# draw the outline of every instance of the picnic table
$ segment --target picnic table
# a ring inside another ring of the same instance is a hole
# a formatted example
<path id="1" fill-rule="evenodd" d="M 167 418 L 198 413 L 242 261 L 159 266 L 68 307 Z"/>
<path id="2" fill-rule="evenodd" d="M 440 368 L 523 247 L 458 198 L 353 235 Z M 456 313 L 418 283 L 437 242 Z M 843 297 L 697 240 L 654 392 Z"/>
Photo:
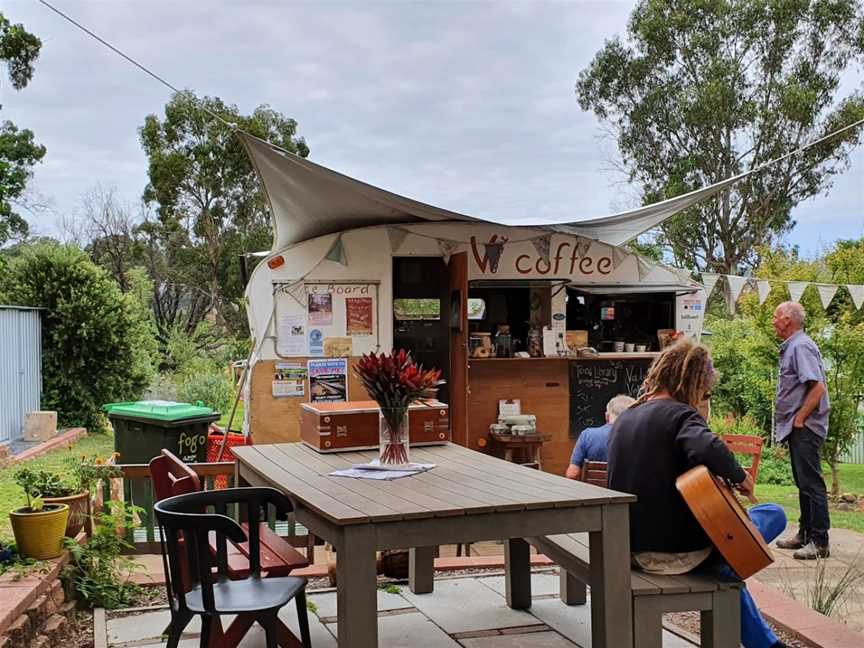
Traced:
<path id="1" fill-rule="evenodd" d="M 294 503 L 296 519 L 316 535 L 331 543 L 337 551 L 337 615 L 339 648 L 371 648 L 377 646 L 376 550 L 409 548 L 409 583 L 413 593 L 433 592 L 435 546 L 504 539 L 508 570 L 506 599 L 511 608 L 522 609 L 530 607 L 530 554 L 525 537 L 588 531 L 591 554 L 592 648 L 626 648 L 633 645 L 631 619 L 629 530 L 628 504 L 636 498 L 629 495 L 529 469 L 452 444 L 411 449 L 411 461 L 437 464 L 432 471 L 387 482 L 327 476 L 331 471 L 370 461 L 378 455 L 371 452 L 319 453 L 302 443 L 242 446 L 234 449 L 237 462 L 238 483 L 273 486 L 286 494 Z"/>

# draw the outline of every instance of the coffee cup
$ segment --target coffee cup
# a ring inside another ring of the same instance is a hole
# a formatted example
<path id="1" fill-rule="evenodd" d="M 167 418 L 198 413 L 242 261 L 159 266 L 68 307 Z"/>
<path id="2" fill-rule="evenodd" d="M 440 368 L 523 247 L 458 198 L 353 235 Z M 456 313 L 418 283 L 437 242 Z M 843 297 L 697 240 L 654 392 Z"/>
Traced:
<path id="1" fill-rule="evenodd" d="M 620 352 L 624 351 L 625 343 L 622 341 L 615 341 L 614 344 L 614 349 L 616 352 Z"/>
<path id="2" fill-rule="evenodd" d="M 634 343 L 626 343 L 623 349 L 627 352 L 632 352 L 634 351 L 635 347 Z"/>
<path id="3" fill-rule="evenodd" d="M 643 353 L 647 351 L 647 346 L 644 344 L 639 344 L 635 346 L 635 348 L 636 352 Z"/>

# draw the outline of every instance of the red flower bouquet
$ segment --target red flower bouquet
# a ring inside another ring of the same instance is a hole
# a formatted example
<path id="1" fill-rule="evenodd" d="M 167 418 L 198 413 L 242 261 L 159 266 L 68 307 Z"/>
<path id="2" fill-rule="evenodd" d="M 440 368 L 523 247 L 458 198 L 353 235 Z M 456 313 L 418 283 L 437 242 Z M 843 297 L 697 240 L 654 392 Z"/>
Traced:
<path id="1" fill-rule="evenodd" d="M 415 363 L 409 352 L 402 349 L 391 354 L 371 354 L 363 355 L 353 371 L 365 388 L 370 397 L 377 402 L 381 410 L 380 423 L 380 464 L 408 464 L 408 437 L 407 414 L 410 405 L 419 400 L 435 398 L 439 385 L 445 383 L 440 378 L 441 370 L 431 369 L 427 370 Z"/>

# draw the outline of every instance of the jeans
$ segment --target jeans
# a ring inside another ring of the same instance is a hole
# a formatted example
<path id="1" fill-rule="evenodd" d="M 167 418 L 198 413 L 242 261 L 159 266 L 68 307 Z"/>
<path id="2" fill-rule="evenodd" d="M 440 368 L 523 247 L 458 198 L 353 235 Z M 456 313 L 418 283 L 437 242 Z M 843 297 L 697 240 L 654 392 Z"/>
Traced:
<path id="1" fill-rule="evenodd" d="M 772 648 L 779 640 L 762 616 L 746 587 L 741 589 L 740 595 L 741 617 L 741 642 L 745 648 Z M 787 521 L 785 513 L 779 505 L 773 504 L 762 504 L 752 507 L 748 512 L 752 521 L 763 537 L 766 543 L 770 543 L 782 533 L 786 526 Z M 730 580 L 738 580 L 737 576 L 728 565 L 722 564 L 718 569 L 720 576 Z"/>
<path id="2" fill-rule="evenodd" d="M 824 439 L 804 428 L 794 428 L 788 438 L 793 477 L 799 492 L 801 515 L 799 522 L 800 532 L 806 543 L 812 541 L 819 546 L 827 546 L 829 542 L 828 532 L 830 525 L 826 487 L 821 471 L 820 452 Z"/>

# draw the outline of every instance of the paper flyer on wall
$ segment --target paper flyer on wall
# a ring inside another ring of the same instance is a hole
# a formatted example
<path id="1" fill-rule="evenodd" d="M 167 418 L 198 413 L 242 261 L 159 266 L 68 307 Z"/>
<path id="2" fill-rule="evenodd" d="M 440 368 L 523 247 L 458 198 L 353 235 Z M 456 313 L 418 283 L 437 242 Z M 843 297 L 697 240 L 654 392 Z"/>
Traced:
<path id="1" fill-rule="evenodd" d="M 333 296 L 329 293 L 311 293 L 307 295 L 308 303 L 308 324 L 311 326 L 328 326 L 332 324 L 333 316 Z"/>
<path id="2" fill-rule="evenodd" d="M 302 363 L 284 363 L 276 362 L 275 367 L 274 376 L 272 384 L 272 394 L 274 398 L 295 397 L 303 397 L 305 394 L 305 384 L 307 376 L 307 369 Z"/>
<path id="3" fill-rule="evenodd" d="M 347 402 L 347 378 L 348 362 L 347 358 L 327 358 L 329 359 L 308 360 L 308 372 L 310 388 L 310 402 Z"/>
<path id="4" fill-rule="evenodd" d="M 306 355 L 306 347 L 307 343 L 306 330 L 306 319 L 304 316 L 292 315 L 284 315 L 278 318 L 277 329 L 277 353 L 282 356 L 299 356 Z"/>
<path id="5" fill-rule="evenodd" d="M 346 310 L 346 334 L 350 336 L 357 335 L 373 335 L 373 299 L 368 297 L 361 298 L 345 298 Z"/>

